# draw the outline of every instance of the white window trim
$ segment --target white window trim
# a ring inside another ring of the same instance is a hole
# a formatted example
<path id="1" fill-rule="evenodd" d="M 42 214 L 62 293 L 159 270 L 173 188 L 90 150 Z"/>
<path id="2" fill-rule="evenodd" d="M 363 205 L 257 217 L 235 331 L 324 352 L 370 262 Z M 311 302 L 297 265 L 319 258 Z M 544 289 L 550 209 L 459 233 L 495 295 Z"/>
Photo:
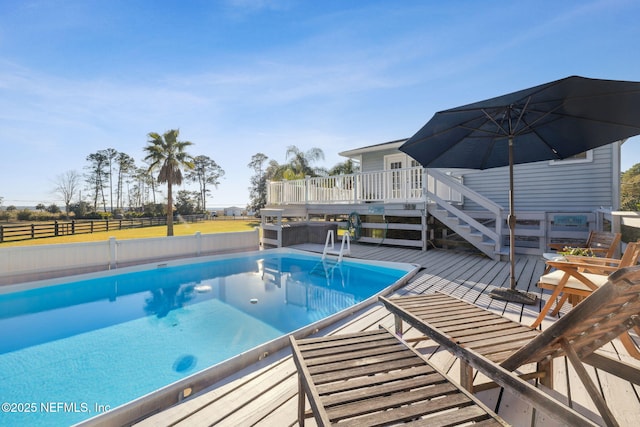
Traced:
<path id="1" fill-rule="evenodd" d="M 584 163 L 593 162 L 593 150 L 590 150 L 586 151 L 586 157 L 583 159 L 571 159 L 571 158 L 559 160 L 553 160 L 549 161 L 550 166 L 551 165 L 564 165 L 569 164 Z"/>
<path id="2" fill-rule="evenodd" d="M 383 163 L 384 161 L 383 170 L 386 170 L 384 171 L 390 170 L 388 167 L 390 163 L 396 162 L 397 161 L 401 161 L 403 165 L 403 168 L 407 168 L 409 163 L 409 156 L 403 153 L 396 153 L 392 154 L 384 155 L 384 158 Z"/>

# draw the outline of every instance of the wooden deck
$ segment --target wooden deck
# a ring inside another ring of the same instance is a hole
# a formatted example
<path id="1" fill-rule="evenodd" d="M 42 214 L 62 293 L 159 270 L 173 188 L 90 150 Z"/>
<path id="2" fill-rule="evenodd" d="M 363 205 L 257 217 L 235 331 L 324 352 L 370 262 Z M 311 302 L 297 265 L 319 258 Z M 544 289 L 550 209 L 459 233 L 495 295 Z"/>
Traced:
<path id="1" fill-rule="evenodd" d="M 298 384 L 296 371 L 289 349 L 285 349 L 229 377 L 190 399 L 138 423 L 137 426 L 192 426 L 209 425 L 232 426 L 297 426 L 297 400 Z M 361 245 L 351 247 L 352 257 L 368 259 L 416 263 L 425 267 L 397 294 L 418 294 L 439 291 L 458 297 L 526 325 L 532 324 L 549 294 L 541 291 L 534 285 L 544 270 L 544 262 L 537 257 L 524 256 L 517 258 L 516 269 L 519 289 L 535 292 L 543 297 L 536 306 L 526 306 L 491 299 L 487 294 L 494 287 L 509 287 L 509 263 L 494 261 L 476 254 L 439 250 L 421 251 L 417 250 Z M 619 423 L 624 426 L 633 426 L 640 418 L 640 387 L 587 366 Z M 493 389 L 477 393 L 481 401 L 514 426 L 553 426 L 558 425 L 549 415 L 538 411 L 505 390 Z M 554 390 L 545 390 L 589 418 L 602 423 L 596 409 L 569 363 L 558 359 L 554 364 Z M 394 317 L 378 303 L 322 331 L 317 335 L 328 335 L 377 329 L 379 324 L 393 329 Z M 459 378 L 458 361 L 431 341 L 419 341 L 415 347 L 441 370 L 454 379 Z M 611 355 L 638 366 L 640 361 L 629 357 L 621 344 L 615 342 L 602 349 Z M 418 333 L 414 330 L 407 330 L 405 338 L 417 337 Z M 541 325 L 542 330 L 554 320 L 548 317 Z M 318 246 L 301 245 L 301 249 L 317 250 Z M 307 420 L 307 425 L 315 425 L 312 418 Z"/>

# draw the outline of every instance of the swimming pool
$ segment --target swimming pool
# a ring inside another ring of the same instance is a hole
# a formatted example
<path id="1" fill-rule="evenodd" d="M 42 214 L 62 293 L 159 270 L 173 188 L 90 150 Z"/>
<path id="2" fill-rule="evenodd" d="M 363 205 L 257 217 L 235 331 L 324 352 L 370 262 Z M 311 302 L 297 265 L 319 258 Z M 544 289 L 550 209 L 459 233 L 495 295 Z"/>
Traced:
<path id="1" fill-rule="evenodd" d="M 82 421 L 176 382 L 188 380 L 213 366 L 292 332 L 312 328 L 324 319 L 364 302 L 395 284 L 403 283 L 416 269 L 415 265 L 395 263 L 375 263 L 346 260 L 339 264 L 321 261 L 318 255 L 285 249 L 263 251 L 234 256 L 212 257 L 155 264 L 69 278 L 64 282 L 52 280 L 0 288 L 0 395 L 3 399 L 0 425 L 64 425 Z"/>

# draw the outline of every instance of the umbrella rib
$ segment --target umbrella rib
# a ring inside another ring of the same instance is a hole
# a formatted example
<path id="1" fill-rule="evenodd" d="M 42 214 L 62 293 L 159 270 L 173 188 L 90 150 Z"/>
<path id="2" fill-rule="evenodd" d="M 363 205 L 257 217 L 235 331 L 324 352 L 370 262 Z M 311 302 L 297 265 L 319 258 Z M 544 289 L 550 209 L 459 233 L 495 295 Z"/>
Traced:
<path id="1" fill-rule="evenodd" d="M 562 117 L 566 117 L 578 120 L 584 120 L 590 122 L 594 122 L 609 125 L 619 126 L 628 128 L 633 129 L 640 129 L 640 126 L 619 122 L 618 121 L 604 120 L 582 116 L 579 116 L 561 113 L 554 113 L 558 117 L 557 120 L 558 120 Z"/>
<path id="2" fill-rule="evenodd" d="M 528 107 L 531 100 L 531 96 L 529 96 L 523 108 L 521 109 L 520 114 L 516 123 L 515 129 L 517 129 L 521 121 L 525 122 L 524 121 L 523 118 L 524 114 L 527 110 Z M 513 134 L 513 130 L 511 127 L 511 123 L 510 114 L 509 117 L 509 122 L 510 128 L 508 133 Z"/>
<path id="3" fill-rule="evenodd" d="M 511 135 L 510 134 L 511 129 L 507 132 L 485 109 L 480 110 L 482 111 L 486 118 L 497 126 L 497 128 L 504 132 L 502 135 L 507 136 Z M 485 132 L 489 133 L 489 131 L 485 131 L 481 129 L 476 129 L 481 132 Z M 496 135 L 501 135 L 501 134 L 497 132 L 493 134 Z"/>

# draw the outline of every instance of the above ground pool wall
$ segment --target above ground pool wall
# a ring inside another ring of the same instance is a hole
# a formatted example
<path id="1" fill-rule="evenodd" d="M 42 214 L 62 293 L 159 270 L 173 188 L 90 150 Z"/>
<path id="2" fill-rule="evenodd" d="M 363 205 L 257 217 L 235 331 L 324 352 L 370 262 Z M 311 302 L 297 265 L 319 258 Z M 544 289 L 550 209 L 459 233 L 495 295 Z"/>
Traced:
<path id="1" fill-rule="evenodd" d="M 111 269 L 159 260 L 165 260 L 229 252 L 250 251 L 259 249 L 259 232 L 257 228 L 252 231 L 242 232 L 202 234 L 198 232 L 193 235 L 155 238 L 120 240 L 113 238 L 104 241 L 94 242 L 0 248 L 0 286 L 4 285 L 63 276 Z"/>

